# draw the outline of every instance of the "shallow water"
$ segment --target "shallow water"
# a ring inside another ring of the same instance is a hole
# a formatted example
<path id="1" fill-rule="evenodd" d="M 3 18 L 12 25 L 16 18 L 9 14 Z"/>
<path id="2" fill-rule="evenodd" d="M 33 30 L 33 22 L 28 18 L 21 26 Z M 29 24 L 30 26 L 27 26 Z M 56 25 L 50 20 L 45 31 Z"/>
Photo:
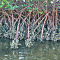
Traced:
<path id="1" fill-rule="evenodd" d="M 7 39 L 0 39 L 0 60 L 60 60 L 60 42 L 55 42 L 49 41 L 51 42 L 47 41 L 42 42 L 44 43 L 36 42 L 35 41 L 34 46 L 30 48 L 26 48 L 24 45 L 24 44 L 20 46 L 19 45 L 19 49 L 12 49 L 8 47 L 10 47 L 9 44 L 9 40 Z M 7 40 L 7 41 L 6 42 L 6 40 Z"/>

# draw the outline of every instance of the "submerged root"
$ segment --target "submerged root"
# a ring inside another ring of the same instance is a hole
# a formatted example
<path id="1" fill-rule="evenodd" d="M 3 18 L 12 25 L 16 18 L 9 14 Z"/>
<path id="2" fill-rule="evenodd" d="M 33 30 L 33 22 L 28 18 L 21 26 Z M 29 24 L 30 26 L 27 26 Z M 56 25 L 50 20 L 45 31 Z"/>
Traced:
<path id="1" fill-rule="evenodd" d="M 19 40 L 12 40 L 12 42 L 10 44 L 11 48 L 16 48 L 14 49 L 18 48 L 18 46 Z"/>

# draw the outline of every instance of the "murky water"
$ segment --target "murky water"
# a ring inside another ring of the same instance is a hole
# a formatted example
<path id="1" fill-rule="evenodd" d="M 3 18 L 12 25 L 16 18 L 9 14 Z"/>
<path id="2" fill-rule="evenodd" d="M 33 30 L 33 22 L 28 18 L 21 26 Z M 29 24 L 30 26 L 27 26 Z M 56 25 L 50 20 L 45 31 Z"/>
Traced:
<path id="1" fill-rule="evenodd" d="M 53 42 L 49 41 L 51 42 L 47 41 L 43 42 L 44 43 L 36 42 L 33 47 L 29 48 L 27 48 L 23 45 L 20 46 L 19 49 L 11 50 L 13 49 L 9 48 L 9 43 L 8 38 L 6 42 L 6 39 L 0 39 L 0 60 L 60 60 L 60 42 Z"/>

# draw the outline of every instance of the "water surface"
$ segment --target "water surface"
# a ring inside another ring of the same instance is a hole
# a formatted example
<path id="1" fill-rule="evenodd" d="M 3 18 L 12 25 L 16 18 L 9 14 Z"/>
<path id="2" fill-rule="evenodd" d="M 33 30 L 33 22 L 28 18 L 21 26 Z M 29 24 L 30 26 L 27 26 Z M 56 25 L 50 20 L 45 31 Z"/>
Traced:
<path id="1" fill-rule="evenodd" d="M 0 60 L 60 60 L 60 42 L 50 42 L 52 41 L 48 42 L 50 41 L 46 41 L 42 43 L 38 42 L 40 41 L 36 42 L 35 42 L 34 46 L 30 48 L 25 47 L 23 43 L 20 47 L 19 45 L 19 49 L 11 49 L 9 45 L 9 40 L 7 39 L 0 39 Z M 7 41 L 6 42 L 6 40 L 7 40 Z"/>

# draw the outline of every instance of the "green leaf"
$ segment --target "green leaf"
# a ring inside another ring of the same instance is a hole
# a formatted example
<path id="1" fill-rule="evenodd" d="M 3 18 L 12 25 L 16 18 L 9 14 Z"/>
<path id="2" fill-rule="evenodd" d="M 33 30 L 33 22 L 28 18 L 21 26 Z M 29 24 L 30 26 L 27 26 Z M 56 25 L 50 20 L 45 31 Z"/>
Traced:
<path id="1" fill-rule="evenodd" d="M 57 7 L 60 8 L 60 6 Z"/>
<path id="2" fill-rule="evenodd" d="M 2 0 L 5 2 L 7 0 Z"/>
<path id="3" fill-rule="evenodd" d="M 37 8 L 33 8 L 33 10 L 37 11 L 39 9 Z"/>
<path id="4" fill-rule="evenodd" d="M 34 0 L 37 2 L 39 0 Z"/>
<path id="5" fill-rule="evenodd" d="M 39 11 L 39 14 L 43 14 L 43 11 Z"/>
<path id="6" fill-rule="evenodd" d="M 4 7 L 2 6 L 4 5 L 0 5 L 0 8 Z"/>
<path id="7" fill-rule="evenodd" d="M 14 10 L 13 6 L 11 5 L 10 4 L 7 8 L 10 10 Z"/>
<path id="8" fill-rule="evenodd" d="M 26 9 L 30 10 L 33 8 L 29 7 Z"/>
<path id="9" fill-rule="evenodd" d="M 4 2 L 2 0 L 2 5 L 4 5 Z"/>
<path id="10" fill-rule="evenodd" d="M 27 10 L 30 12 L 32 10 Z"/>
<path id="11" fill-rule="evenodd" d="M 28 5 L 24 4 L 24 8 L 25 7 Z"/>
<path id="12" fill-rule="evenodd" d="M 16 5 L 13 7 L 14 9 L 20 7 Z"/>
<path id="13" fill-rule="evenodd" d="M 8 7 L 3 7 L 6 8 Z"/>
<path id="14" fill-rule="evenodd" d="M 30 3 L 28 5 L 32 7 L 34 5 Z"/>

